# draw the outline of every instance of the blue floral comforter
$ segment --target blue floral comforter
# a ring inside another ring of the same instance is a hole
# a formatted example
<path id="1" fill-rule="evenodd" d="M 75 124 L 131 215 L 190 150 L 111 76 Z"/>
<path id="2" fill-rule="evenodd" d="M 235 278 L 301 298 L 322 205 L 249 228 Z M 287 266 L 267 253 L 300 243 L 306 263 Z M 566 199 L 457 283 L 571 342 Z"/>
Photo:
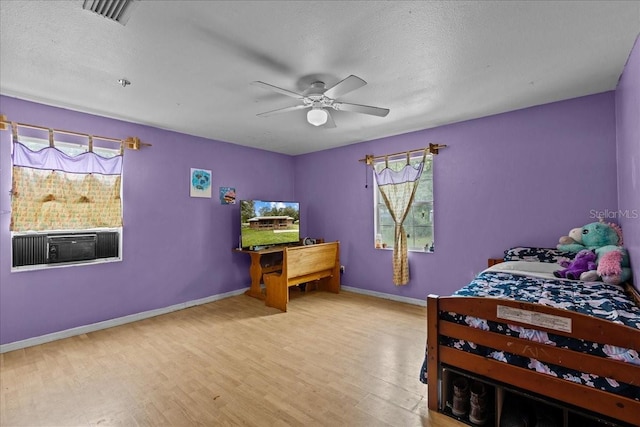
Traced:
<path id="1" fill-rule="evenodd" d="M 584 282 L 525 276 L 509 272 L 485 271 L 479 275 L 468 285 L 454 293 L 454 296 L 474 296 L 500 298 L 536 303 L 569 310 L 605 319 L 640 330 L 640 307 L 627 297 L 622 288 L 598 282 Z M 639 349 L 627 349 L 594 343 L 503 323 L 498 323 L 472 317 L 451 313 L 441 313 L 442 318 L 481 329 L 567 348 L 598 356 L 612 358 L 634 364 L 640 365 Z M 527 368 L 571 381 L 640 400 L 640 387 L 621 383 L 612 379 L 599 377 L 588 373 L 578 372 L 558 366 L 544 363 L 534 359 L 486 348 L 467 341 L 448 338 L 444 338 L 442 344 L 518 366 Z M 420 376 L 422 382 L 427 383 L 426 358 Z"/>

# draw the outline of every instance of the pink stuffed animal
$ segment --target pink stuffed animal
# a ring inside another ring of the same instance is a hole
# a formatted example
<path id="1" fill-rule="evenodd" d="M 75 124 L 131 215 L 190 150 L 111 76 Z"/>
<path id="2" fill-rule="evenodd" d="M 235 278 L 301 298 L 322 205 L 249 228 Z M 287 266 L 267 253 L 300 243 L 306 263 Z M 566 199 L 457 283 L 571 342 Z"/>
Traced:
<path id="1" fill-rule="evenodd" d="M 608 252 L 601 256 L 598 263 L 597 271 L 598 275 L 602 277 L 603 282 L 616 285 L 620 284 L 621 280 L 621 274 L 622 270 L 621 266 L 623 255 L 621 251 L 616 250 Z"/>

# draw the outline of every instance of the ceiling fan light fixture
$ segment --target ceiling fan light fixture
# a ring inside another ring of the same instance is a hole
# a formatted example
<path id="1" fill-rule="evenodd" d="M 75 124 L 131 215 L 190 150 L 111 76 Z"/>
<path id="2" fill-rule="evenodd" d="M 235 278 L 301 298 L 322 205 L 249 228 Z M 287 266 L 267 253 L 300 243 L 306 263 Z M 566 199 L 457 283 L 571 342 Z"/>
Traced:
<path id="1" fill-rule="evenodd" d="M 319 126 L 323 125 L 327 123 L 328 117 L 328 113 L 322 108 L 313 108 L 307 112 L 307 119 L 309 123 L 315 126 Z"/>

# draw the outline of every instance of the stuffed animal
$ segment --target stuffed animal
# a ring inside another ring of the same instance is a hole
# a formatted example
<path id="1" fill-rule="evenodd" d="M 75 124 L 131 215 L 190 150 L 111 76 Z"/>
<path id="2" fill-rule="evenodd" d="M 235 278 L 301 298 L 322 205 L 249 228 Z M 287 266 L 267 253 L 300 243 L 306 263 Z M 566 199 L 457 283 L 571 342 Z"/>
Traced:
<path id="1" fill-rule="evenodd" d="M 619 227 L 602 222 L 594 222 L 579 228 L 575 228 L 570 231 L 568 236 L 561 237 L 560 241 L 569 241 L 566 237 L 570 238 L 575 242 L 566 244 L 557 244 L 557 250 L 572 252 L 576 253 L 584 249 L 589 249 L 593 250 L 610 245 L 617 246 L 622 244 L 621 239 L 621 234 L 619 234 Z"/>
<path id="2" fill-rule="evenodd" d="M 610 284 L 619 285 L 622 281 L 622 274 L 623 270 L 621 266 L 623 261 L 623 253 L 619 249 L 606 253 L 601 257 L 598 263 L 597 270 L 598 275 L 601 277 L 603 282 Z"/>
<path id="3" fill-rule="evenodd" d="M 584 249 L 579 251 L 575 257 L 571 262 L 565 262 L 560 265 L 567 268 L 553 272 L 554 276 L 572 280 L 576 280 L 580 279 L 582 274 L 591 270 L 596 270 L 597 267 L 596 262 L 596 255 L 592 250 Z"/>
<path id="4" fill-rule="evenodd" d="M 614 251 L 619 252 L 622 256 L 619 265 L 619 274 L 615 274 L 617 280 L 621 282 L 628 281 L 631 277 L 631 272 L 627 250 L 623 246 L 622 233 L 620 227 L 612 223 L 605 223 L 601 221 L 588 224 L 579 228 L 575 228 L 570 231 L 568 236 L 561 237 L 560 241 L 568 241 L 565 237 L 571 238 L 576 243 L 561 244 L 556 245 L 558 250 L 573 252 L 578 252 L 585 249 L 593 250 L 596 254 L 596 264 L 599 264 L 602 257 L 606 254 Z M 588 272 L 581 276 L 581 280 L 595 280 L 603 276 L 597 275 L 592 272 Z M 612 264 L 618 256 L 613 256 L 607 260 L 606 271 L 612 271 Z M 614 280 L 610 278 L 606 280 Z"/>

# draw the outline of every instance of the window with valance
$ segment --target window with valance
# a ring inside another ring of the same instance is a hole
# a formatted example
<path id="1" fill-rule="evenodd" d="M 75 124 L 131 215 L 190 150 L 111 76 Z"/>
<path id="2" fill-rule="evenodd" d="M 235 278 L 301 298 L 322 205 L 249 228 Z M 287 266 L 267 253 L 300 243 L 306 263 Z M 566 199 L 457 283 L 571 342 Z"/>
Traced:
<path id="1" fill-rule="evenodd" d="M 374 220 L 375 248 L 380 249 L 393 249 L 393 283 L 398 286 L 408 284 L 410 279 L 408 251 L 430 253 L 435 251 L 434 230 L 433 163 L 433 156 L 448 145 L 431 143 L 426 148 L 379 156 L 369 155 L 360 160 L 373 168 L 375 180 L 374 199 Z"/>
<path id="2" fill-rule="evenodd" d="M 406 285 L 409 281 L 408 251 L 434 252 L 433 223 L 432 156 L 425 154 L 413 157 L 408 155 L 406 159 L 384 159 L 373 164 L 377 192 L 374 190 L 376 247 L 393 249 L 393 280 L 395 285 Z"/>
<path id="3" fill-rule="evenodd" d="M 122 201 L 121 192 L 123 157 L 121 149 L 96 148 L 80 144 L 58 143 L 32 138 L 21 138 L 14 134 L 12 156 L 12 167 L 11 232 L 61 230 L 79 230 L 99 228 L 116 228 L 122 226 Z"/>

